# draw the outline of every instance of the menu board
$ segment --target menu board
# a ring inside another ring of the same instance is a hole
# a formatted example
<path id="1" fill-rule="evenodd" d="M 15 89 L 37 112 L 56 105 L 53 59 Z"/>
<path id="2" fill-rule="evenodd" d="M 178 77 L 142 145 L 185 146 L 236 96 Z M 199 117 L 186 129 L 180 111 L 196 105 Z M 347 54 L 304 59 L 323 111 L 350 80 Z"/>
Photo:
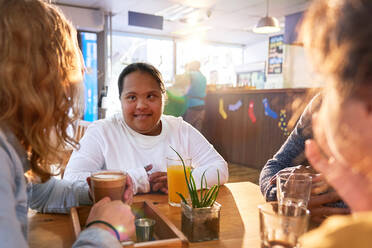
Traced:
<path id="1" fill-rule="evenodd" d="M 269 38 L 269 44 L 268 65 L 268 74 L 281 74 L 282 72 L 283 58 L 283 40 L 284 36 L 282 35 L 277 35 Z"/>

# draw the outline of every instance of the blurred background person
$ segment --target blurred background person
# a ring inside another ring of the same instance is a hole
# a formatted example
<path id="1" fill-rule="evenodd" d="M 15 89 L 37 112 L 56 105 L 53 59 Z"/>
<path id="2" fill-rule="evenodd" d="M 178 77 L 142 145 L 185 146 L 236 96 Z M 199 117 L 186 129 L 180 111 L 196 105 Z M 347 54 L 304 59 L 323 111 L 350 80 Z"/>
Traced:
<path id="1" fill-rule="evenodd" d="M 190 85 L 186 94 L 187 102 L 187 109 L 183 117 L 184 120 L 189 123 L 193 126 L 199 131 L 201 131 L 205 115 L 205 108 L 206 86 L 207 82 L 205 77 L 200 71 L 200 67 L 201 65 L 199 61 L 192 61 L 186 65 L 186 72 L 190 77 Z"/>
<path id="2" fill-rule="evenodd" d="M 163 113 L 166 115 L 171 115 L 176 117 L 183 116 L 185 113 L 187 109 L 187 98 L 185 95 L 187 91 L 187 90 L 190 86 L 190 77 L 188 74 L 184 73 L 185 74 L 176 75 L 175 78 L 174 84 L 166 89 L 166 100 Z"/>

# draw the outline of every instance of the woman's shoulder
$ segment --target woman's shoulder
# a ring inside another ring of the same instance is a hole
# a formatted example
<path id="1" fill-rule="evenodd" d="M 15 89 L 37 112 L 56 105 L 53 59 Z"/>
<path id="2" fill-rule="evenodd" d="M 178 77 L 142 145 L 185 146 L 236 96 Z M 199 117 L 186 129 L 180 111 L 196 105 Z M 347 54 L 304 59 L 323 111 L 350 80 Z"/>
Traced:
<path id="1" fill-rule="evenodd" d="M 181 118 L 183 117 L 176 117 L 169 115 L 162 115 L 162 120 L 165 121 L 170 128 L 174 128 L 178 129 L 182 128 L 187 127 L 190 125 Z"/>
<path id="2" fill-rule="evenodd" d="M 193 137 L 202 136 L 202 134 L 198 131 L 190 124 L 182 119 L 182 117 L 177 117 L 165 115 L 163 115 L 162 120 L 165 121 L 166 129 L 170 132 L 174 134 L 178 133 L 180 137 Z"/>

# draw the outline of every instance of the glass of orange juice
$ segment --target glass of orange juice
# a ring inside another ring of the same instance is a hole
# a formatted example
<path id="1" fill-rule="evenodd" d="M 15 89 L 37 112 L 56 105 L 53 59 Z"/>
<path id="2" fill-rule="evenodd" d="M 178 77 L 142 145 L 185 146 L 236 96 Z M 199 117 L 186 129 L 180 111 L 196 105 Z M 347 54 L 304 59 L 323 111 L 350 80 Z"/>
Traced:
<path id="1" fill-rule="evenodd" d="M 179 158 L 174 158 L 168 157 L 166 158 L 167 164 L 167 171 L 168 193 L 168 203 L 172 206 L 180 207 L 181 199 L 177 192 L 183 195 L 187 200 L 189 197 L 189 195 L 187 186 L 183 167 L 182 162 Z M 189 179 L 191 169 L 191 157 L 184 160 L 186 168 L 186 174 Z"/>

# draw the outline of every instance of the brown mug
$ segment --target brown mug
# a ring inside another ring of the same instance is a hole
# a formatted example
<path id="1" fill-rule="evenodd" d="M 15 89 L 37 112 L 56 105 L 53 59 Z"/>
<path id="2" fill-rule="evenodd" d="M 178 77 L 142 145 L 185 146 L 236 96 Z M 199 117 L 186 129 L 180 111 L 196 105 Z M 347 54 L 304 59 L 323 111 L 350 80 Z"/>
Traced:
<path id="1" fill-rule="evenodd" d="M 125 189 L 126 181 L 127 174 L 125 172 L 117 171 L 101 171 L 92 174 L 90 178 L 91 183 L 91 187 L 93 198 L 94 204 L 100 200 L 105 197 L 109 197 L 112 200 L 122 200 L 123 202 L 123 197 Z"/>

